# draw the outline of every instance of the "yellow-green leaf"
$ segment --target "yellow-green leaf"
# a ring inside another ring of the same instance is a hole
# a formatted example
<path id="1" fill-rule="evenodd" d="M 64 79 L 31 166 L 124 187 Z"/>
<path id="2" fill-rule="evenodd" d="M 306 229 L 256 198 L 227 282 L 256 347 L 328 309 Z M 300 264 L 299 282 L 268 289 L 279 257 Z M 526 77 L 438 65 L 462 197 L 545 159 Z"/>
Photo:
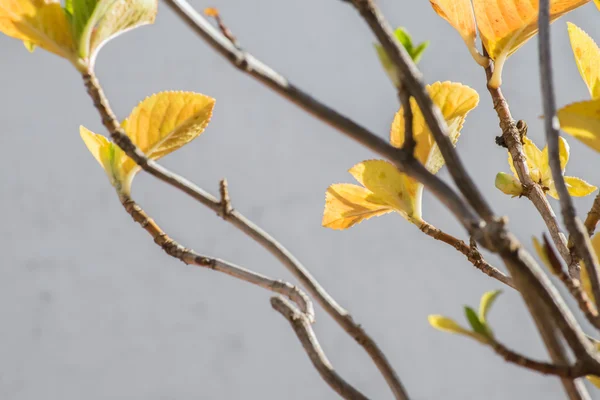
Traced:
<path id="1" fill-rule="evenodd" d="M 99 50 L 106 42 L 124 32 L 143 25 L 153 23 L 155 19 L 157 11 L 157 0 L 99 0 L 79 39 L 79 52 L 81 57 L 85 59 L 89 58 L 92 65 Z"/>
<path id="2" fill-rule="evenodd" d="M 598 188 L 592 185 L 581 179 L 576 177 L 565 176 L 564 178 L 567 186 L 568 191 L 571 196 L 577 197 L 581 197 L 586 196 L 594 192 Z"/>
<path id="3" fill-rule="evenodd" d="M 501 172 L 496 175 L 495 186 L 505 194 L 510 195 L 514 197 L 522 195 L 523 191 L 522 185 L 518 179 L 511 175 Z"/>
<path id="4" fill-rule="evenodd" d="M 38 46 L 68 60 L 73 61 L 75 53 L 70 24 L 67 19 L 65 12 L 58 1 L 50 0 L 0 0 L 0 32 L 17 39 L 24 41 L 27 48 L 32 50 L 34 46 Z"/>
<path id="5" fill-rule="evenodd" d="M 503 65 L 506 59 L 538 32 L 537 18 L 538 12 L 538 1 L 526 0 L 473 0 L 475 17 L 482 41 L 491 58 L 495 60 L 495 68 L 494 75 L 488 84 L 493 87 L 498 87 L 501 83 L 501 76 Z M 588 0 L 553 0 L 550 5 L 550 19 L 553 21 L 572 10 L 590 1 Z"/>
<path id="6" fill-rule="evenodd" d="M 497 298 L 502 292 L 501 290 L 496 290 L 492 291 L 488 291 L 481 297 L 478 316 L 480 321 L 487 327 L 488 323 L 487 322 L 487 315 L 490 311 L 491 307 Z"/>
<path id="7" fill-rule="evenodd" d="M 355 179 L 386 204 L 402 215 L 408 220 L 412 222 L 421 222 L 421 199 L 423 186 L 419 182 L 400 172 L 395 166 L 388 162 L 383 160 L 369 160 L 360 163 L 351 168 L 349 171 Z"/>
<path id="8" fill-rule="evenodd" d="M 455 29 L 456 29 L 462 38 L 476 62 L 483 66 L 489 65 L 489 59 L 478 52 L 476 45 L 476 30 L 475 19 L 472 6 L 470 0 L 430 0 L 431 5 L 437 14 L 444 19 Z"/>
<path id="9" fill-rule="evenodd" d="M 480 342 L 485 344 L 489 343 L 489 339 L 483 335 L 466 329 L 461 326 L 453 320 L 449 318 L 445 317 L 441 315 L 431 315 L 427 318 L 431 326 L 441 331 L 446 332 L 463 335 L 470 337 Z"/>
<path id="10" fill-rule="evenodd" d="M 178 92 L 173 91 L 157 93 L 143 100 L 121 125 L 131 139 L 148 158 L 155 160 L 164 156 L 188 143 L 202 133 L 210 120 L 215 100 L 205 95 L 191 92 Z M 118 152 L 112 162 L 112 169 L 119 172 L 114 174 L 121 178 L 120 187 L 125 193 L 129 192 L 132 179 L 140 167 L 122 152 Z"/>
<path id="11" fill-rule="evenodd" d="M 88 149 L 105 171 L 111 183 L 117 190 L 121 190 L 122 177 L 121 176 L 120 163 L 124 155 L 121 149 L 116 146 L 105 137 L 101 135 L 93 133 L 82 126 L 80 126 L 80 134 Z"/>
<path id="12" fill-rule="evenodd" d="M 595 150 L 600 152 L 600 99 L 592 100 L 574 103 L 566 106 L 560 109 L 557 114 L 561 125 L 561 129 Z"/>
<path id="13" fill-rule="evenodd" d="M 326 192 L 326 199 L 322 222 L 322 226 L 338 230 L 346 229 L 350 227 L 374 216 L 382 215 L 391 212 L 392 208 L 383 200 L 367 189 L 353 184 L 334 184 L 329 187 Z"/>
<path id="14" fill-rule="evenodd" d="M 426 88 L 433 102 L 440 110 L 449 128 L 449 135 L 453 143 L 456 144 L 466 117 L 469 112 L 477 106 L 479 97 L 475 90 L 459 83 L 449 82 L 436 82 Z M 427 125 L 422 114 L 415 101 L 411 97 L 411 108 L 413 112 L 413 134 L 417 144 L 415 151 L 415 157 L 433 173 L 437 173 L 444 163 L 443 158 Z M 401 147 L 404 142 L 404 113 L 402 108 L 397 112 L 392 125 L 389 139 L 394 147 Z"/>
<path id="15" fill-rule="evenodd" d="M 580 73 L 589 90 L 592 99 L 600 98 L 600 49 L 593 39 L 585 32 L 573 23 L 567 22 L 569 35 L 572 48 L 577 66 Z"/>

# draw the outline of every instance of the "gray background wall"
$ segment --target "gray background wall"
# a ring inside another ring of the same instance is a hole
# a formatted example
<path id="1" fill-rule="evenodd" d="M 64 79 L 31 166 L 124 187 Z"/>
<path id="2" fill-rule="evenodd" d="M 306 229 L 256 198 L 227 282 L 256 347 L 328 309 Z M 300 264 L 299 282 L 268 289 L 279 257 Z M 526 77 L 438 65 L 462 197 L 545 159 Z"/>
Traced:
<path id="1" fill-rule="evenodd" d="M 319 378 L 285 320 L 270 308 L 267 292 L 210 271 L 188 267 L 167 257 L 123 211 L 107 180 L 79 138 L 78 125 L 104 132 L 76 72 L 63 60 L 39 50 L 30 56 L 21 43 L 0 35 L 0 119 L 1 133 L 0 182 L 3 203 L 0 209 L 0 398 L 9 400 L 44 399 L 134 399 L 335 398 L 334 394 Z M 123 119 L 142 98 L 155 92 L 170 89 L 198 91 L 218 99 L 212 123 L 198 140 L 163 160 L 165 165 L 216 194 L 218 179 L 228 177 L 234 206 L 282 240 L 375 338 L 388 355 L 414 399 L 556 399 L 565 398 L 558 381 L 508 365 L 487 349 L 463 338 L 443 334 L 428 327 L 427 314 L 442 313 L 462 320 L 462 304 L 476 305 L 482 292 L 501 286 L 475 270 L 457 251 L 425 236 L 397 215 L 381 216 L 342 233 L 320 227 L 326 186 L 335 182 L 353 182 L 346 169 L 373 155 L 230 67 L 160 3 L 156 25 L 135 30 L 108 44 L 100 54 L 96 70 L 116 113 Z M 340 1 L 193 1 L 198 10 L 216 4 L 244 46 L 309 92 L 386 137 L 398 101 L 372 50 L 373 37 L 354 10 Z M 457 33 L 434 13 L 427 1 L 379 1 L 392 24 L 406 26 L 417 40 L 432 40 L 421 64 L 428 82 L 453 79 L 478 89 L 481 105 L 469 116 L 457 148 L 496 211 L 511 216 L 511 227 L 530 248 L 530 236 L 542 233 L 543 223 L 527 200 L 509 199 L 493 187 L 495 173 L 508 170 L 505 152 L 493 144 L 499 129 L 485 86 L 483 71 L 472 61 Z M 133 195 L 164 228 L 185 245 L 282 279 L 292 278 L 269 254 L 191 199 L 141 173 L 135 180 Z M 386 385 L 364 353 L 318 308 L 315 328 L 323 346 L 340 373 L 373 398 L 391 398 Z M 531 138 L 542 144 L 536 41 L 532 40 L 507 62 L 503 88 L 516 118 L 528 120 Z M 565 21 L 571 20 L 600 40 L 599 14 L 591 3 L 555 23 L 552 31 L 559 104 L 589 97 L 571 56 Z M 501 299 L 490 317 L 499 339 L 535 358 L 546 355 L 520 298 L 509 290 Z M 571 139 L 572 159 L 566 172 L 600 185 L 598 154 Z M 464 231 L 433 197 L 425 193 L 424 216 L 428 221 L 459 236 Z M 591 206 L 591 197 L 575 201 L 582 213 Z"/>

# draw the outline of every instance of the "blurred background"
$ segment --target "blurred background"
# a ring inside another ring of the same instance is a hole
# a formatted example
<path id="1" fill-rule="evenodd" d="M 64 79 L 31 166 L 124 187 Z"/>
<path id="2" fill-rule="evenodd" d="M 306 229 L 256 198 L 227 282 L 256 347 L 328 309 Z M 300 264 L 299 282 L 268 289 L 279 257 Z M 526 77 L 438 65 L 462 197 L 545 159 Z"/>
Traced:
<path id="1" fill-rule="evenodd" d="M 105 175 L 79 137 L 79 125 L 105 132 L 77 73 L 67 62 L 39 49 L 30 55 L 20 42 L 2 35 L 0 41 L 1 198 L 0 219 L 0 398 L 8 400 L 45 399 L 279 399 L 336 398 L 309 361 L 287 321 L 270 308 L 268 292 L 214 272 L 186 266 L 164 254 L 124 211 Z M 471 341 L 434 330 L 427 323 L 427 314 L 441 313 L 463 321 L 462 305 L 477 306 L 481 293 L 502 286 L 478 271 L 451 247 L 431 239 L 397 215 L 374 218 L 342 233 L 320 227 L 325 189 L 332 183 L 354 181 L 346 171 L 356 163 L 376 156 L 231 67 L 160 2 L 156 23 L 127 33 L 102 48 L 95 70 L 117 115 L 123 119 L 142 98 L 162 90 L 198 91 L 218 99 L 211 124 L 197 140 L 163 160 L 163 164 L 217 195 L 219 178 L 228 178 L 233 206 L 268 231 L 290 249 L 384 349 L 413 399 L 564 399 L 560 381 L 509 365 L 490 350 Z M 215 5 L 245 48 L 310 93 L 386 138 L 397 106 L 397 97 L 375 54 L 371 32 L 352 7 L 339 1 L 223 0 L 210 2 L 192 1 L 198 10 Z M 465 83 L 480 92 L 480 105 L 469 115 L 458 144 L 459 153 L 497 213 L 510 216 L 510 227 L 531 250 L 531 236 L 544 232 L 542 219 L 526 199 L 511 199 L 493 187 L 497 171 L 509 172 L 506 151 L 493 144 L 500 132 L 481 68 L 474 63 L 458 34 L 431 9 L 428 1 L 380 0 L 380 5 L 392 25 L 405 27 L 416 41 L 432 41 L 420 64 L 427 82 L 450 80 Z M 271 255 L 192 199 L 140 172 L 135 181 L 132 195 L 173 238 L 201 253 L 228 260 L 271 276 L 292 281 L 292 277 Z M 372 398 L 392 398 L 388 388 L 366 354 L 318 307 L 315 329 L 323 347 L 339 373 Z M 515 117 L 529 122 L 529 136 L 543 148 L 536 39 L 511 56 L 505 68 L 503 89 Z M 565 21 L 572 21 L 600 40 L 599 11 L 590 3 L 554 23 L 552 33 L 558 106 L 590 97 L 572 58 Z M 506 290 L 489 317 L 499 339 L 527 355 L 546 359 L 545 350 L 518 294 Z M 600 185 L 598 154 L 570 138 L 571 159 L 566 172 Z M 465 239 L 465 232 L 439 202 L 426 192 L 423 207 L 425 220 Z M 582 215 L 590 208 L 593 196 L 574 200 Z M 497 258 L 486 254 L 489 261 L 502 268 Z"/>

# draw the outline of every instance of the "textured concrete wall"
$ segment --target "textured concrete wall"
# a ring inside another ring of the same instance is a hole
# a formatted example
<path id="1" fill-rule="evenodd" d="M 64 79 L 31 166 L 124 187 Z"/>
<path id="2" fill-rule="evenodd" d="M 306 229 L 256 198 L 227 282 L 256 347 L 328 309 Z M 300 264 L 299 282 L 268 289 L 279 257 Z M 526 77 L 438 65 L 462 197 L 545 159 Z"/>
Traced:
<path id="1" fill-rule="evenodd" d="M 65 61 L 39 50 L 30 56 L 19 42 L 2 36 L 0 69 L 1 185 L 0 232 L 0 398 L 8 400 L 47 399 L 280 399 L 335 398 L 313 368 L 286 322 L 270 308 L 267 292 L 210 271 L 187 267 L 165 255 L 124 213 L 105 176 L 78 136 L 79 124 L 102 133 L 100 122 L 76 72 Z M 107 45 L 100 54 L 96 70 L 116 113 L 123 119 L 142 98 L 160 90 L 193 90 L 217 98 L 213 122 L 198 140 L 164 160 L 164 164 L 216 194 L 218 179 L 227 176 L 235 207 L 282 240 L 375 338 L 388 355 L 414 399 L 564 399 L 559 381 L 507 365 L 489 350 L 470 341 L 436 332 L 427 325 L 427 314 L 442 313 L 462 319 L 462 304 L 477 304 L 481 293 L 500 286 L 472 268 L 456 251 L 425 236 L 397 215 L 375 218 L 343 233 L 320 227 L 325 188 L 333 182 L 352 182 L 347 168 L 373 155 L 229 66 L 161 4 L 156 25 L 135 30 Z M 212 3 L 194 2 L 196 8 L 217 5 L 244 46 L 309 92 L 385 136 L 398 102 L 373 52 L 372 35 L 353 9 L 339 1 L 224 0 Z M 456 80 L 476 88 L 482 97 L 479 107 L 470 114 L 457 148 L 497 212 L 510 214 L 512 228 L 529 248 L 531 235 L 542 233 L 543 223 L 527 200 L 509 199 L 493 187 L 495 173 L 508 170 L 505 152 L 493 144 L 499 129 L 485 86 L 483 71 L 473 62 L 458 35 L 422 1 L 380 1 L 392 24 L 406 26 L 415 38 L 433 41 L 421 64 L 427 81 Z M 134 183 L 133 197 L 173 236 L 186 246 L 286 280 L 292 278 L 269 254 L 189 198 L 141 173 Z M 316 332 L 338 371 L 372 398 L 391 398 L 385 384 L 364 353 L 318 307 Z M 504 90 L 516 118 L 528 120 L 530 137 L 542 144 L 536 40 L 525 45 L 506 65 Z M 559 105 L 589 96 L 570 53 L 565 21 L 574 21 L 600 40 L 599 12 L 590 4 L 555 23 L 552 31 Z M 519 296 L 507 291 L 490 316 L 499 339 L 535 358 L 546 356 Z M 598 155 L 571 139 L 572 158 L 567 172 L 600 184 Z M 425 193 L 424 216 L 430 222 L 460 236 L 464 231 L 433 197 Z M 575 201 L 582 212 L 590 207 L 592 197 Z"/>

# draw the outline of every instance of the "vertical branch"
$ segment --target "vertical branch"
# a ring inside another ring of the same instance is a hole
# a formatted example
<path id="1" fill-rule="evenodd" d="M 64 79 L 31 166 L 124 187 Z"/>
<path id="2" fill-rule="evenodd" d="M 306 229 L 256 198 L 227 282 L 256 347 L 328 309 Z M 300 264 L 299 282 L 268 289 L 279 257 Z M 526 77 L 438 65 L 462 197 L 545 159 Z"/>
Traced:
<path id="1" fill-rule="evenodd" d="M 592 290 L 595 300 L 596 309 L 600 309 L 600 284 L 598 260 L 594 255 L 586 228 L 578 218 L 564 179 L 560 163 L 559 136 L 559 123 L 556 114 L 556 109 L 554 89 L 550 40 L 550 9 L 549 0 L 539 0 L 539 56 L 540 76 L 543 105 L 545 127 L 548 146 L 549 162 L 553 178 L 559 197 L 563 219 L 568 230 L 573 240 L 576 251 L 584 263 L 591 283 Z"/>

